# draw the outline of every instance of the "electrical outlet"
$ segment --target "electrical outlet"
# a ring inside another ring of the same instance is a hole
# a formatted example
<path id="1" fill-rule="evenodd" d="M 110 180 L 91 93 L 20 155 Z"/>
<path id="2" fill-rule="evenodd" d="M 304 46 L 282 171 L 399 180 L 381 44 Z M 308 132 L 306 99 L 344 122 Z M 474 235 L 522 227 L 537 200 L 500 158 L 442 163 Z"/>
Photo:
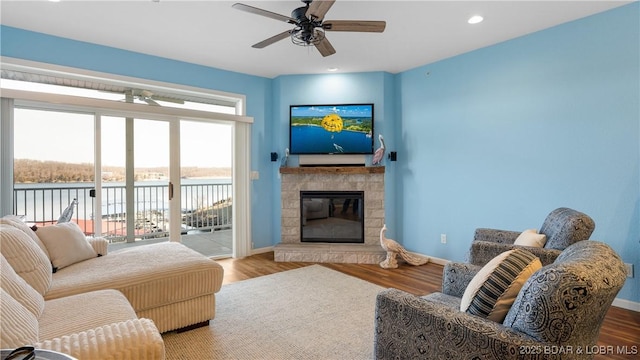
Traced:
<path id="1" fill-rule="evenodd" d="M 447 242 L 447 238 L 446 234 L 441 234 L 440 236 L 440 240 L 442 244 L 446 244 Z"/>
<path id="2" fill-rule="evenodd" d="M 254 249 L 255 247 L 255 246 L 254 242 L 251 242 L 251 248 Z"/>
<path id="3" fill-rule="evenodd" d="M 626 273 L 626 274 L 628 278 L 632 278 L 634 277 L 633 272 L 633 264 L 629 263 L 625 263 Z"/>

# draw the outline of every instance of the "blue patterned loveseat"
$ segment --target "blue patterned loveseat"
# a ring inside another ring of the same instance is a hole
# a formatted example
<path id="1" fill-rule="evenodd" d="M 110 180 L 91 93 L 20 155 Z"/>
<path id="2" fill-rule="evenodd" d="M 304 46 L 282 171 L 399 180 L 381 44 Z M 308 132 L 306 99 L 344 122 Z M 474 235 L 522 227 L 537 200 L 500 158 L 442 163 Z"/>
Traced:
<path id="1" fill-rule="evenodd" d="M 468 264 L 450 263 L 445 266 L 443 277 L 443 292 L 420 297 L 395 289 L 386 289 L 377 295 L 375 319 L 375 358 L 380 359 L 590 359 L 589 349 L 596 345 L 601 325 L 606 313 L 615 297 L 623 285 L 626 277 L 623 263 L 619 256 L 606 244 L 594 241 L 580 241 L 565 249 L 552 264 L 542 267 L 527 279 L 501 324 L 460 310 L 461 298 L 467 286 L 480 267 Z"/>

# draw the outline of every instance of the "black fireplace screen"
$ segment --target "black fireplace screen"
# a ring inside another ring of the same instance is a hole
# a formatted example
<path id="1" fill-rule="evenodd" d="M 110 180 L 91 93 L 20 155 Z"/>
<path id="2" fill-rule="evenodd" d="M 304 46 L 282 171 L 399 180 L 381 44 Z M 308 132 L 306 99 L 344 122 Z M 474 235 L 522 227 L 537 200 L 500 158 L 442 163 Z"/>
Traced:
<path id="1" fill-rule="evenodd" d="M 300 191 L 301 242 L 348 243 L 364 243 L 364 191 Z"/>

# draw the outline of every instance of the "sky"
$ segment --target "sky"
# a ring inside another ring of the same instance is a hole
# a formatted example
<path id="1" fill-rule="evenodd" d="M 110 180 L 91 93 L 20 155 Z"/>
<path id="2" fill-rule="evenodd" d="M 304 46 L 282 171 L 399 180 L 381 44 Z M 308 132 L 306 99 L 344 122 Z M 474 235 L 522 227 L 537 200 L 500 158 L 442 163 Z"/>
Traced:
<path id="1" fill-rule="evenodd" d="M 22 108 L 15 111 L 14 118 L 14 158 L 75 163 L 94 163 L 94 114 L 39 110 Z M 228 124 L 199 122 L 182 120 L 180 125 L 181 141 L 181 167 L 232 167 L 232 127 Z M 134 119 L 134 125 L 134 162 L 136 167 L 154 167 L 169 166 L 169 123 L 165 121 Z M 102 166 L 124 166 L 125 158 L 125 120 L 121 117 L 106 117 L 102 118 Z M 15 85 L 11 88 L 20 88 L 23 84 L 10 84 L 3 79 L 3 86 Z M 112 98 L 115 94 L 101 94 Z M 61 87 L 54 87 L 53 92 L 57 92 Z M 69 88 L 63 88 L 68 95 Z M 30 86 L 39 86 L 30 82 Z"/>
<path id="2" fill-rule="evenodd" d="M 17 109 L 14 118 L 14 158 L 56 161 L 74 163 L 94 163 L 94 127 L 92 114 L 68 113 L 27 109 Z M 182 120 L 181 125 L 181 166 L 216 167 L 231 167 L 231 125 L 215 124 Z M 150 167 L 169 166 L 169 123 L 165 121 L 158 121 L 135 119 L 134 132 L 135 167 Z M 124 166 L 125 156 L 125 119 L 120 117 L 102 117 L 102 166 Z"/>

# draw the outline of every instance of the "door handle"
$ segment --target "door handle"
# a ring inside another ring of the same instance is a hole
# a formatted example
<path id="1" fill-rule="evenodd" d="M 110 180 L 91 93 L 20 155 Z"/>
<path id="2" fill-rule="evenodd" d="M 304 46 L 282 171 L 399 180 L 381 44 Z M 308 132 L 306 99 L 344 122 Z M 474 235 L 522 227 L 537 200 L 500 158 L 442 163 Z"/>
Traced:
<path id="1" fill-rule="evenodd" d="M 169 200 L 172 200 L 173 198 L 174 191 L 173 187 L 173 183 L 171 182 L 169 182 Z"/>

